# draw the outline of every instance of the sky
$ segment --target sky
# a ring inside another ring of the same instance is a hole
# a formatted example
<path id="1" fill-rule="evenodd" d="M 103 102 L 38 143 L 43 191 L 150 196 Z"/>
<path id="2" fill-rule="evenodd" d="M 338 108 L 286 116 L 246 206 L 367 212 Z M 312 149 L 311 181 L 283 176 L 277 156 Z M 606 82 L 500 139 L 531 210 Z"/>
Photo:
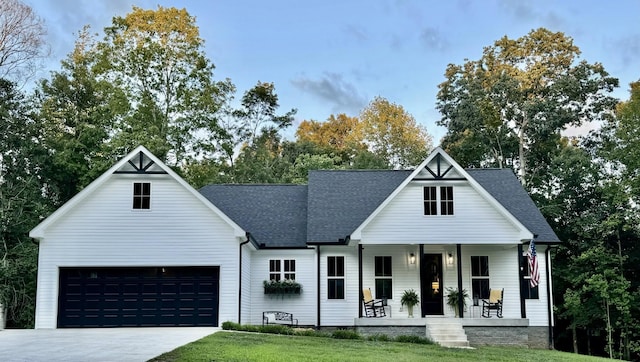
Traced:
<path id="1" fill-rule="evenodd" d="M 158 6 L 184 8 L 195 18 L 205 45 L 205 52 L 216 67 L 214 76 L 218 81 L 229 77 L 238 89 L 237 99 L 259 81 L 274 83 L 282 113 L 296 107 L 295 125 L 304 120 L 324 121 L 332 114 L 344 113 L 354 117 L 377 95 L 403 107 L 433 136 L 436 146 L 447 130 L 435 124 L 441 117 L 436 108 L 437 85 L 443 82 L 446 66 L 480 58 L 484 48 L 504 36 L 516 39 L 540 27 L 562 32 L 571 37 L 582 52 L 580 59 L 591 63 L 600 62 L 610 74 L 620 80 L 620 86 L 612 95 L 623 100 L 629 99 L 629 83 L 640 79 L 640 0 L 601 1 L 597 0 L 453 0 L 444 1 L 424 0 L 213 0 L 24 0 L 45 22 L 48 30 L 47 41 L 51 48 L 51 56 L 38 76 L 42 78 L 60 68 L 60 62 L 70 53 L 79 30 L 87 24 L 101 37 L 114 16 L 125 16 L 134 6 L 154 10 Z"/>

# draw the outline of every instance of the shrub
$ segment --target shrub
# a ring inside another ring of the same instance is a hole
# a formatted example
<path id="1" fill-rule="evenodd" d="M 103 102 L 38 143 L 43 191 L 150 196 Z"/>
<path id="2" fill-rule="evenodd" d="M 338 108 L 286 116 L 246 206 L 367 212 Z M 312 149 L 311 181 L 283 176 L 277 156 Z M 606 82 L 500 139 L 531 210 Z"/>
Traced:
<path id="1" fill-rule="evenodd" d="M 374 334 L 376 335 L 371 335 L 366 338 L 370 341 L 376 341 L 387 342 L 392 340 L 389 337 L 389 336 L 382 334 Z"/>
<path id="2" fill-rule="evenodd" d="M 225 330 L 239 330 L 240 327 L 242 327 L 238 324 L 234 322 L 228 321 L 226 321 L 222 323 L 222 329 Z"/>
<path id="3" fill-rule="evenodd" d="M 336 339 L 362 339 L 362 338 L 357 332 L 349 330 L 337 330 L 332 333 L 332 337 Z"/>
<path id="4" fill-rule="evenodd" d="M 326 338 L 331 336 L 330 334 L 318 331 L 311 329 L 294 329 L 294 335 L 298 336 L 319 337 L 324 337 Z"/>
<path id="5" fill-rule="evenodd" d="M 395 338 L 396 343 L 397 342 L 405 343 L 426 344 L 432 344 L 434 343 L 430 340 L 426 338 L 412 335 L 400 335 Z"/>
<path id="6" fill-rule="evenodd" d="M 258 331 L 263 333 L 278 334 L 282 334 L 289 335 L 293 334 L 293 330 L 289 327 L 284 325 L 266 325 L 258 327 Z"/>

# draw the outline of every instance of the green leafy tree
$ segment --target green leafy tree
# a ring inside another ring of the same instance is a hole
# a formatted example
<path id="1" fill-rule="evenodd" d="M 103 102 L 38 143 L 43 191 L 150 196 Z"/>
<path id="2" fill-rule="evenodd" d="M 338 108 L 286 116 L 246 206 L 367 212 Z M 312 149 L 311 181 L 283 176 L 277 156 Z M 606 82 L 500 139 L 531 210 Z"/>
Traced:
<path id="1" fill-rule="evenodd" d="M 585 61 L 576 62 L 580 52 L 571 39 L 562 33 L 541 28 L 515 40 L 504 37 L 484 49 L 482 58 L 475 61 L 468 60 L 462 65 L 449 65 L 445 73 L 446 80 L 439 86 L 437 107 L 443 115 L 438 124 L 447 127 L 448 131 L 443 141 L 443 146 L 454 155 L 461 152 L 454 151 L 457 147 L 471 151 L 472 158 L 464 161 L 470 164 L 493 164 L 498 166 L 511 159 L 524 184 L 536 183 L 543 179 L 551 159 L 557 151 L 561 131 L 569 126 L 577 126 L 586 121 L 601 120 L 613 110 L 616 100 L 608 95 L 618 84 L 617 79 L 611 78 L 600 63 L 589 64 Z"/>
<path id="2" fill-rule="evenodd" d="M 542 206 L 542 210 L 562 241 L 554 254 L 554 298 L 558 313 L 558 346 L 562 349 L 562 342 L 569 340 L 574 352 L 622 357 L 629 359 L 634 350 L 633 342 L 637 331 L 638 312 L 632 306 L 638 302 L 632 280 L 637 263 L 630 262 L 634 255 L 638 255 L 637 238 L 637 211 L 630 205 L 630 198 L 618 178 L 619 174 L 611 171 L 611 163 L 599 156 L 598 148 L 605 144 L 601 139 L 591 138 L 582 144 L 563 142 L 561 150 L 553 159 L 547 179 L 539 185 L 538 201 Z M 565 334 L 563 325 L 570 334 Z"/>
<path id="3" fill-rule="evenodd" d="M 52 72 L 50 79 L 42 80 L 37 93 L 39 116 L 45 135 L 43 142 L 52 154 L 51 172 L 47 176 L 49 185 L 56 188 L 56 204 L 60 205 L 68 200 L 107 169 L 116 159 L 110 155 L 108 145 L 110 134 L 128 110 L 130 104 L 122 91 L 106 81 L 97 79 L 92 70 L 95 60 L 95 42 L 87 26 L 80 32 L 73 51 L 61 63 L 61 70 Z"/>
<path id="4" fill-rule="evenodd" d="M 291 163 L 283 157 L 283 144 L 277 130 L 273 129 L 262 133 L 250 144 L 246 144 L 239 152 L 233 172 L 233 179 L 234 183 L 286 183 Z"/>
<path id="5" fill-rule="evenodd" d="M 406 168 L 418 165 L 427 155 L 432 146 L 432 137 L 427 132 L 425 128 L 417 123 L 413 116 L 406 112 L 402 106 L 392 103 L 381 97 L 377 97 L 367 105 L 360 113 L 360 130 L 362 139 L 372 153 L 385 161 L 390 168 Z"/>
<path id="6" fill-rule="evenodd" d="M 114 17 L 112 25 L 105 29 L 105 39 L 98 44 L 99 60 L 94 69 L 100 80 L 105 80 L 123 90 L 132 108 L 114 130 L 112 145 L 116 154 L 121 154 L 140 144 L 144 144 L 156 155 L 170 165 L 177 166 L 198 151 L 198 137 L 216 138 L 219 130 L 216 120 L 218 110 L 225 98 L 226 83 L 220 84 L 212 80 L 214 66 L 205 55 L 203 48 L 204 44 L 194 18 L 185 9 L 159 7 L 155 10 L 146 10 L 134 7 L 132 12 L 123 17 Z"/>
<path id="7" fill-rule="evenodd" d="M 325 154 L 301 154 L 296 159 L 293 165 L 290 167 L 288 175 L 286 177 L 288 182 L 299 184 L 306 184 L 308 181 L 308 173 L 312 170 L 320 170 L 339 169 L 341 160 L 339 156 L 332 157 Z"/>
<path id="8" fill-rule="evenodd" d="M 624 167 L 623 171 L 625 176 L 624 180 L 633 190 L 634 195 L 637 201 L 640 194 L 640 81 L 630 83 L 630 96 L 629 100 L 619 103 L 616 109 L 616 118 L 611 121 L 608 126 L 614 133 L 614 138 L 611 144 L 613 158 L 619 160 Z"/>
<path id="9" fill-rule="evenodd" d="M 47 152 L 42 146 L 42 139 L 37 123 L 28 112 L 32 107 L 17 90 L 14 83 L 0 79 L 0 306 L 4 306 L 7 312 L 9 325 L 24 328 L 32 327 L 34 322 L 37 257 L 37 248 L 28 237 L 28 233 L 49 210 L 46 198 L 48 190 L 41 173 L 48 163 Z"/>

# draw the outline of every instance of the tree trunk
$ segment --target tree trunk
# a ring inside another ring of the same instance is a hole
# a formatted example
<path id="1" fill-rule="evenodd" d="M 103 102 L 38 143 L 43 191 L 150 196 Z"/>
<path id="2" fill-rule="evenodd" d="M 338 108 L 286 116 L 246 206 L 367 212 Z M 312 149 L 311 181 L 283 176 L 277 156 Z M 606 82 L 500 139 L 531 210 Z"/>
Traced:
<path id="1" fill-rule="evenodd" d="M 577 335 L 576 326 L 574 325 L 573 324 L 571 328 L 572 334 L 573 347 L 573 351 L 575 354 L 579 354 L 578 349 Z"/>
<path id="2" fill-rule="evenodd" d="M 524 128 L 521 128 L 518 133 L 519 141 L 519 155 L 520 167 L 519 172 L 521 179 L 521 181 L 522 185 L 526 187 L 526 159 L 524 147 Z"/>
<path id="3" fill-rule="evenodd" d="M 605 303 L 607 322 L 607 341 L 609 357 L 610 359 L 613 358 L 612 347 L 612 329 L 610 315 L 610 305 L 608 299 L 607 300 L 606 298 Z"/>

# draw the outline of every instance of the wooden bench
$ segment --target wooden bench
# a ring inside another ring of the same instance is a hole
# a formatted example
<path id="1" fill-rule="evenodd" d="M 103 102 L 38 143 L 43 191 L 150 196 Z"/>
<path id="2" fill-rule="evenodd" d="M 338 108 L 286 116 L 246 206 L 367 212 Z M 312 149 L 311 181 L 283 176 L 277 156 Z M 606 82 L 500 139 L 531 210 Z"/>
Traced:
<path id="1" fill-rule="evenodd" d="M 293 326 L 298 326 L 298 320 L 293 318 L 293 315 L 294 314 L 280 311 L 264 311 L 263 314 L 263 325 L 268 324 L 287 324 Z"/>

